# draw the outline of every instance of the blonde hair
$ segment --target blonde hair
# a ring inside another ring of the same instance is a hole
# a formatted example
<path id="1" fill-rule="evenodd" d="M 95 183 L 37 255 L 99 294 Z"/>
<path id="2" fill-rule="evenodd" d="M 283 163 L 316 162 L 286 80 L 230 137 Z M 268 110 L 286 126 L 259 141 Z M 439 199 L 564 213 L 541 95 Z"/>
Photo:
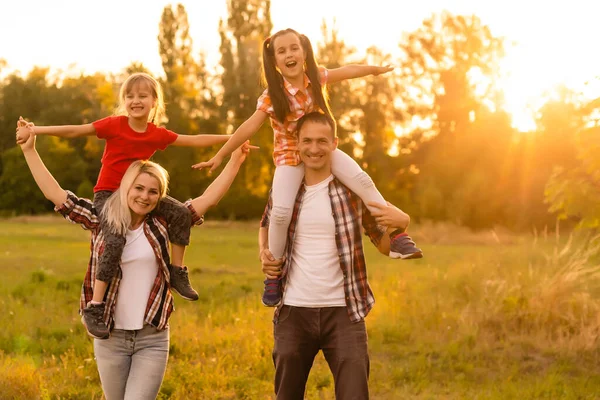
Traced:
<path id="1" fill-rule="evenodd" d="M 163 90 L 159 82 L 147 73 L 139 72 L 129 76 L 121 86 L 119 93 L 119 105 L 114 113 L 117 115 L 127 115 L 127 112 L 125 108 L 125 99 L 127 94 L 132 90 L 135 85 L 144 84 L 148 86 L 155 101 L 155 107 L 151 111 L 147 121 L 157 124 L 165 117 L 165 106 Z"/>
<path id="2" fill-rule="evenodd" d="M 169 177 L 168 172 L 160 165 L 151 161 L 143 160 L 137 160 L 132 163 L 124 174 L 119 187 L 107 200 L 102 210 L 102 214 L 106 220 L 109 227 L 112 232 L 122 235 L 126 233 L 131 223 L 131 211 L 128 205 L 127 198 L 128 193 L 139 175 L 145 173 L 157 179 L 159 186 L 159 190 L 160 200 L 167 196 Z"/>

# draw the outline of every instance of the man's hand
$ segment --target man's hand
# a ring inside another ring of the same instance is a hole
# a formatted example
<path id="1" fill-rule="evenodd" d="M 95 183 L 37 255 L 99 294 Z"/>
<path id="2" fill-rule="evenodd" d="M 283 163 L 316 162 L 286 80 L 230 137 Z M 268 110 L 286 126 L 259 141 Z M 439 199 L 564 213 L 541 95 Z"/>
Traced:
<path id="1" fill-rule="evenodd" d="M 285 257 L 281 259 L 277 260 L 268 249 L 265 249 L 260 252 L 260 259 L 262 266 L 262 270 L 265 275 L 267 279 L 277 279 L 282 273 L 282 267 Z"/>
<path id="2" fill-rule="evenodd" d="M 371 214 L 375 217 L 376 221 L 379 225 L 385 226 L 389 228 L 394 228 L 406 230 L 410 222 L 410 218 L 408 214 L 405 213 L 391 203 L 387 202 L 387 206 L 384 206 L 376 202 L 370 202 L 366 204 L 370 209 Z"/>

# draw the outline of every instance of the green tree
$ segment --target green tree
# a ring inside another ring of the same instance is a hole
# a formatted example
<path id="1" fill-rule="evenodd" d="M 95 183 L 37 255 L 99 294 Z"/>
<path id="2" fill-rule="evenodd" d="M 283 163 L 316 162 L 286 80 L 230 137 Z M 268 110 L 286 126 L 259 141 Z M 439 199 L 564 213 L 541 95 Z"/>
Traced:
<path id="1" fill-rule="evenodd" d="M 600 97 L 580 107 L 581 114 L 585 116 L 582 120 L 583 124 L 577 132 L 577 134 L 572 136 L 576 155 L 573 163 L 565 163 L 555 168 L 545 188 L 545 200 L 549 204 L 551 212 L 555 212 L 560 219 L 572 219 L 578 222 L 579 227 L 596 229 L 600 227 L 600 157 L 600 126 L 598 122 L 598 116 L 600 108 Z M 577 129 L 577 125 L 570 125 L 572 129 Z"/>
<path id="2" fill-rule="evenodd" d="M 227 0 L 228 16 L 225 20 L 221 19 L 219 23 L 221 62 L 222 72 L 220 81 L 222 92 L 220 104 L 221 117 L 226 123 L 226 131 L 231 134 L 242 123 L 255 112 L 257 99 L 265 89 L 260 86 L 262 65 L 261 53 L 263 40 L 270 34 L 272 27 L 270 12 L 270 0 Z M 254 137 L 252 143 L 259 146 L 260 150 L 251 155 L 246 162 L 229 194 L 223 201 L 217 212 L 229 208 L 231 215 L 257 217 L 262 210 L 274 169 L 272 160 L 273 134 L 268 124 L 264 124 Z"/>
<path id="3" fill-rule="evenodd" d="M 214 100 L 210 89 L 206 87 L 206 73 L 203 60 L 197 62 L 192 53 L 192 40 L 189 34 L 189 26 L 187 13 L 183 5 L 179 4 L 175 7 L 169 5 L 164 8 L 159 26 L 159 51 L 165 76 L 162 85 L 164 89 L 167 119 L 166 127 L 179 134 L 218 133 L 215 122 L 216 114 L 210 114 L 207 110 L 215 110 L 215 106 L 205 107 Z M 157 154 L 155 158 L 170 172 L 171 180 L 171 192 L 174 197 L 181 199 L 192 197 L 198 193 L 200 187 L 206 186 L 208 182 L 206 175 L 190 170 L 192 165 L 208 157 L 209 149 L 180 148 L 171 146 L 166 151 Z"/>

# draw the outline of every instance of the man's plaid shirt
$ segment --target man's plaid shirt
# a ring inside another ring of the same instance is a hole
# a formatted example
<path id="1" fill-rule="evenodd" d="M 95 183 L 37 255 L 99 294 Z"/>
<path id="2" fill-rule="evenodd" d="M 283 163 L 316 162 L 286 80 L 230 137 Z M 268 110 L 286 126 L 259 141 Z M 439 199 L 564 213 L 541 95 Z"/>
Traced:
<path id="1" fill-rule="evenodd" d="M 335 178 L 329 184 L 329 193 L 335 225 L 337 250 L 344 281 L 345 301 L 351 322 L 358 322 L 365 318 L 373 306 L 375 300 L 367 279 L 367 273 L 362 241 L 361 224 L 373 244 L 378 245 L 385 232 L 385 228 L 378 225 L 360 198 Z M 281 282 L 283 291 L 285 291 L 285 286 L 290 267 L 297 221 L 301 208 L 305 191 L 304 184 L 298 192 L 293 211 L 291 222 L 289 227 L 285 255 L 286 260 L 282 268 Z M 272 198 L 270 197 L 261 220 L 261 227 L 268 227 L 272 204 Z M 281 305 L 275 311 L 274 322 L 277 323 Z"/>
<path id="2" fill-rule="evenodd" d="M 165 329 L 168 325 L 168 320 L 173 308 L 173 299 L 170 290 L 170 278 L 168 266 L 170 261 L 169 254 L 167 223 L 163 218 L 151 214 L 144 221 L 143 230 L 153 249 L 159 265 L 159 270 L 154 282 L 147 304 L 144 321 L 160 330 Z M 78 197 L 68 190 L 66 203 L 54 209 L 66 219 L 74 223 L 80 224 L 85 229 L 91 231 L 91 253 L 87 270 L 84 280 L 80 300 L 80 313 L 85 308 L 88 302 L 92 300 L 94 280 L 96 273 L 99 257 L 103 253 L 105 243 L 103 233 L 100 228 L 100 222 L 95 208 L 90 200 Z M 105 296 L 106 307 L 105 308 L 104 321 L 108 326 L 112 326 L 115 307 L 118 297 L 119 283 L 123 276 L 119 267 L 117 276 L 113 278 L 108 287 Z M 189 200 L 185 204 L 192 213 L 192 225 L 199 225 L 203 223 L 203 217 L 197 215 Z"/>

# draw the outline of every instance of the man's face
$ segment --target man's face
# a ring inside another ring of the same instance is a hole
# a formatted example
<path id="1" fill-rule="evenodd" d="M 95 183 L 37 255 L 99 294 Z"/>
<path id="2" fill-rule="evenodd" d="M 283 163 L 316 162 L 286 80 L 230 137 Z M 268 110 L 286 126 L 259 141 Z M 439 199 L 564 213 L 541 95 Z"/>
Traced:
<path id="1" fill-rule="evenodd" d="M 334 138 L 332 128 L 326 123 L 312 121 L 308 121 L 303 124 L 299 134 L 299 152 L 301 160 L 305 163 L 305 168 L 316 171 L 331 170 L 331 157 L 332 153 L 337 147 L 337 138 Z"/>

